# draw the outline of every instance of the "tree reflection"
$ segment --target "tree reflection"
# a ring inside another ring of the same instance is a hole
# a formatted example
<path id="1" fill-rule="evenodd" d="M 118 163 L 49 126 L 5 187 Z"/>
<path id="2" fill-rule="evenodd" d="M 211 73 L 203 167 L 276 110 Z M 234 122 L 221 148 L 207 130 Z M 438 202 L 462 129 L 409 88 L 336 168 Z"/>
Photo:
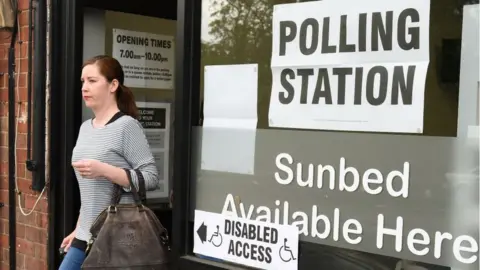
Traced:
<path id="1" fill-rule="evenodd" d="M 212 37 L 211 40 L 202 40 L 201 49 L 202 67 L 206 65 L 216 65 L 239 64 L 257 63 L 259 67 L 258 74 L 259 81 L 258 82 L 258 98 L 259 104 L 267 104 L 270 98 L 271 86 L 271 76 L 270 63 L 272 47 L 272 15 L 274 5 L 283 3 L 296 2 L 291 0 L 216 0 L 206 1 L 202 3 L 209 5 L 210 20 L 208 23 L 208 34 Z M 268 106 L 259 106 L 259 127 L 267 127 L 266 121 L 268 112 Z"/>
<path id="2" fill-rule="evenodd" d="M 265 60 L 265 56 L 271 55 L 271 21 L 273 1 L 267 0 L 215 0 L 210 2 L 210 10 L 209 35 L 212 36 L 214 41 L 206 42 L 202 42 L 202 57 L 209 65 L 214 64 L 225 64 L 258 62 L 260 59 Z"/>

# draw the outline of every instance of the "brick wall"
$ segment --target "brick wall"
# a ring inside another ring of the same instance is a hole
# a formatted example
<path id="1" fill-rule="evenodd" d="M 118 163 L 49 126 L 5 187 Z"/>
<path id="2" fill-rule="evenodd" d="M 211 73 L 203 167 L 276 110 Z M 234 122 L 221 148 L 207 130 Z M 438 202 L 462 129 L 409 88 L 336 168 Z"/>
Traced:
<path id="1" fill-rule="evenodd" d="M 17 161 L 17 178 L 18 188 L 21 193 L 20 199 L 17 198 L 16 248 L 17 254 L 16 259 L 17 269 L 32 269 L 39 270 L 47 268 L 46 259 L 46 253 L 48 218 L 47 202 L 45 192 L 32 212 L 32 208 L 40 194 L 31 190 L 31 174 L 26 168 L 25 164 L 27 153 L 27 127 L 26 122 L 27 110 L 27 76 L 28 68 L 27 61 L 28 51 L 27 47 L 28 41 L 28 18 L 29 0 L 19 0 L 19 18 L 20 28 L 16 46 L 17 98 L 19 113 L 16 118 L 18 124 L 17 129 L 17 145 L 16 149 Z M 0 270 L 9 269 L 8 214 L 8 73 L 8 48 L 10 44 L 11 36 L 10 32 L 0 30 L 0 73 L 4 73 L 0 77 L 0 202 L 6 203 L 4 207 L 0 208 Z M 18 207 L 19 202 L 23 208 L 28 216 L 23 215 Z"/>

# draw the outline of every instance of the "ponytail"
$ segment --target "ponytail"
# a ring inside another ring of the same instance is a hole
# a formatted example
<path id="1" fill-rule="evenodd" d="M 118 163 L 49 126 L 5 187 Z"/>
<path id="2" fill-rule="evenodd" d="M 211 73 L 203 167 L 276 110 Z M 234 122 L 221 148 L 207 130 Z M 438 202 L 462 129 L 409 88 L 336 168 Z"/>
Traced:
<path id="1" fill-rule="evenodd" d="M 116 95 L 117 105 L 120 111 L 127 115 L 131 116 L 133 118 L 138 119 L 138 110 L 133 93 L 129 88 L 121 84 L 119 84 L 119 86 L 116 92 Z"/>

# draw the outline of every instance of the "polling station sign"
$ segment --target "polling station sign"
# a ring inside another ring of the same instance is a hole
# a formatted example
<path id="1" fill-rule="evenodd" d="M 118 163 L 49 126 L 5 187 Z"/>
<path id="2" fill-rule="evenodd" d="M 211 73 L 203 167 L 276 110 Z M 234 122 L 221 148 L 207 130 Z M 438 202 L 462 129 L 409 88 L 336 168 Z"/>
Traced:
<path id="1" fill-rule="evenodd" d="M 209 212 L 195 210 L 194 230 L 194 253 L 252 267 L 263 269 L 271 269 L 294 270 L 298 269 L 298 244 L 299 240 L 297 227 L 292 225 L 283 225 L 264 222 L 256 221 Z"/>
<path id="2" fill-rule="evenodd" d="M 344 0 L 342 1 L 321 1 L 276 5 L 273 12 L 272 55 L 271 61 L 272 79 L 272 88 L 269 112 L 269 125 L 273 127 L 327 130 L 414 133 L 423 133 L 424 96 L 426 76 L 429 63 L 429 32 L 430 0 L 408 0 L 396 1 L 368 0 L 362 1 Z"/>

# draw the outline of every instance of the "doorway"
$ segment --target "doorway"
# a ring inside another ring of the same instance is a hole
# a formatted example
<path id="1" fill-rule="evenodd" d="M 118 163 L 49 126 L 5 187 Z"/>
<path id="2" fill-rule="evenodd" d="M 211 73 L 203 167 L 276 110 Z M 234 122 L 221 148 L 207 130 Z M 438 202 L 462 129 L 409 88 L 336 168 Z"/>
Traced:
<path id="1" fill-rule="evenodd" d="M 172 124 L 174 120 L 172 111 L 174 102 L 174 38 L 176 34 L 176 20 L 159 17 L 148 16 L 138 14 L 108 10 L 102 8 L 84 7 L 83 12 L 83 37 L 82 60 L 85 61 L 90 58 L 99 55 L 109 55 L 114 57 L 122 64 L 125 75 L 125 85 L 133 91 L 140 114 L 139 120 L 142 124 L 157 166 L 160 184 L 156 190 L 147 192 L 147 206 L 155 212 L 168 231 L 171 231 L 171 210 L 169 204 L 169 195 L 172 184 L 172 175 L 173 133 Z M 91 119 L 93 115 L 92 111 L 82 103 L 82 122 Z"/>
<path id="2" fill-rule="evenodd" d="M 84 107 L 81 94 L 80 74 L 83 61 L 95 55 L 103 54 L 112 55 L 118 59 L 118 43 L 115 45 L 114 32 L 144 34 L 155 43 L 164 37 L 174 42 L 176 33 L 177 0 L 159 2 L 144 0 L 130 1 L 54 0 L 52 7 L 52 24 L 59 27 L 52 26 L 52 72 L 51 119 L 51 150 L 54 155 L 50 158 L 52 186 L 49 199 L 50 215 L 49 244 L 49 269 L 58 269 L 61 259 L 56 252 L 63 238 L 73 230 L 77 222 L 80 205 L 80 196 L 77 182 L 70 164 L 71 155 L 81 123 L 92 116 L 90 111 Z M 150 145 L 156 144 L 156 151 L 153 150 L 162 184 L 157 191 L 147 192 L 147 206 L 153 210 L 170 233 L 172 232 L 172 213 L 168 198 L 172 187 L 173 121 L 173 109 L 175 97 L 174 81 L 175 45 L 171 44 L 171 55 L 157 55 L 154 50 L 149 56 L 154 60 L 163 61 L 162 67 L 169 66 L 164 62 L 172 63 L 167 73 L 163 67 L 162 74 L 150 74 L 157 77 L 157 84 L 151 81 L 142 85 L 137 82 L 130 86 L 136 98 L 137 106 L 147 114 L 142 123 L 148 123 L 151 116 L 155 120 L 165 120 L 166 125 L 159 127 L 155 125 L 145 129 Z M 152 64 L 143 67 L 153 68 Z M 143 77 L 144 82 L 150 79 Z"/>

